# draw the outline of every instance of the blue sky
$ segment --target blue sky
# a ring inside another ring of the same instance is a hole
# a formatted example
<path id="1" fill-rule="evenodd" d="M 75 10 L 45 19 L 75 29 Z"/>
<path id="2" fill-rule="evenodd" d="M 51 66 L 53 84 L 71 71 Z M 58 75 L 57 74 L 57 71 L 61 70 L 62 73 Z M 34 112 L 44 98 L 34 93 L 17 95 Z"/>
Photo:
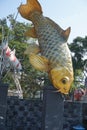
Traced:
<path id="1" fill-rule="evenodd" d="M 87 0 L 39 0 L 40 3 L 42 7 L 43 11 L 43 15 L 48 17 L 52 19 L 64 29 L 65 29 L 70 26 L 71 26 L 71 33 L 68 41 L 71 42 L 72 42 L 72 40 L 78 36 L 82 36 L 83 37 L 87 36 Z M 22 1 L 22 3 L 26 3 L 26 0 L 0 0 L 0 19 L 1 19 L 9 15 L 10 14 L 14 14 L 16 17 L 17 12 L 17 8 L 20 4 Z M 28 21 L 23 19 L 20 15 L 20 13 L 17 18 L 17 21 L 25 22 L 29 22 Z"/>

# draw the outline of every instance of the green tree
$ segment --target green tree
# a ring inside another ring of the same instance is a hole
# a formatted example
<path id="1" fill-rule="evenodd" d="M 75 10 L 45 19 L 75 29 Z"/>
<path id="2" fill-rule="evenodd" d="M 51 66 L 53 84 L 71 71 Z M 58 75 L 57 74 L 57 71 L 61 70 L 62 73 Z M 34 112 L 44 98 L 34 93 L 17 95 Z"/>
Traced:
<path id="1" fill-rule="evenodd" d="M 25 30 L 26 32 L 26 28 L 28 28 L 29 24 L 22 23 L 17 21 L 16 20 L 13 15 L 9 15 L 7 18 L 10 23 L 9 32 L 9 39 L 14 39 L 15 41 L 24 42 L 27 40 L 25 36 L 24 35 Z"/>
<path id="2" fill-rule="evenodd" d="M 72 58 L 74 71 L 75 83 L 75 84 L 79 84 L 79 82 L 82 82 L 84 75 L 83 77 L 85 69 L 85 65 L 87 64 L 87 37 L 83 38 L 82 37 L 78 37 L 73 40 L 73 41 L 70 45 L 70 49 L 72 53 Z"/>
<path id="3" fill-rule="evenodd" d="M 5 21 L 2 20 L 3 21 L 3 25 L 0 23 L 0 27 L 2 28 L 2 25 L 5 31 L 6 28 L 5 36 L 6 35 L 8 37 L 9 41 L 9 46 L 11 49 L 15 48 L 16 50 L 16 55 L 17 57 L 20 61 L 22 65 L 23 71 L 22 70 L 22 75 L 20 81 L 23 91 L 24 95 L 24 97 L 33 97 L 33 99 L 37 91 L 42 89 L 42 78 L 44 77 L 45 73 L 42 73 L 36 70 L 30 65 L 28 56 L 26 56 L 25 57 L 24 52 L 29 45 L 27 41 L 27 39 L 24 35 L 24 32 L 30 27 L 32 26 L 29 24 L 19 22 L 14 19 L 13 15 L 9 15 Z M 14 87 L 15 89 L 15 85 L 12 79 L 10 74 L 8 72 L 8 74 L 3 80 L 3 82 L 8 82 L 10 86 L 9 88 L 13 89 Z M 7 21 L 9 20 L 10 26 L 7 25 Z M 2 39 L 2 29 L 0 31 L 1 37 Z M 4 23 L 5 22 L 5 25 Z"/>
<path id="4" fill-rule="evenodd" d="M 0 44 L 2 41 L 2 31 L 4 34 L 4 36 L 6 36 L 8 32 L 8 28 L 9 29 L 7 25 L 7 21 L 5 17 L 4 19 L 0 19 Z"/>

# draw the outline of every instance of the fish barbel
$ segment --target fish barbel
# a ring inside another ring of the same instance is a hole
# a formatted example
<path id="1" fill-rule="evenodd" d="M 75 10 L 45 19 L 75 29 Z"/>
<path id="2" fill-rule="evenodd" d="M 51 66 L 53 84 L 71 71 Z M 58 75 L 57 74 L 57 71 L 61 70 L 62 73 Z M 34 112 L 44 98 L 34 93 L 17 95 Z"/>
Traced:
<path id="1" fill-rule="evenodd" d="M 27 0 L 27 4 L 20 5 L 20 6 L 18 9 L 22 17 L 28 20 L 32 21 L 32 22 L 34 26 L 31 28 L 26 32 L 26 36 L 28 36 L 34 38 L 38 38 L 39 45 L 33 44 L 34 45 L 29 45 L 29 48 L 24 52 L 27 54 L 29 54 L 30 63 L 37 69 L 41 71 L 45 71 L 48 73 L 49 77 L 53 84 L 55 88 L 57 88 L 59 92 L 63 93 L 64 94 L 68 94 L 73 80 L 73 72 L 72 61 L 70 51 L 67 44 L 67 40 L 69 36 L 70 32 L 70 27 L 65 30 L 62 29 L 62 28 L 49 18 L 43 16 L 42 8 L 37 0 Z"/>

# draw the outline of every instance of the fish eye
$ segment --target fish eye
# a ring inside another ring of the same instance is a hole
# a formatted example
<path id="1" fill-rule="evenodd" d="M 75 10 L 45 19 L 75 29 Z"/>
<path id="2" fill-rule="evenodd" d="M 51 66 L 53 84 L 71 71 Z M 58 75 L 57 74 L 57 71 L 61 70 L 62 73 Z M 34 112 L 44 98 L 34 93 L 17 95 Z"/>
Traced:
<path id="1" fill-rule="evenodd" d="M 63 84 L 65 84 L 70 80 L 68 79 L 70 78 L 66 77 L 61 80 Z"/>
<path id="2" fill-rule="evenodd" d="M 66 82 L 66 79 L 62 79 L 62 83 L 65 84 L 66 84 L 67 80 Z"/>

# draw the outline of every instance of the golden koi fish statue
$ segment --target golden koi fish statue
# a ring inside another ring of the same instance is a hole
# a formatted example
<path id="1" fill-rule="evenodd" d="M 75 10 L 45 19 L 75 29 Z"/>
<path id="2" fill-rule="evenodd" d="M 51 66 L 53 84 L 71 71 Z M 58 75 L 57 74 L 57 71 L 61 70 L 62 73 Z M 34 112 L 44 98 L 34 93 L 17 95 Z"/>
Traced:
<path id="1" fill-rule="evenodd" d="M 57 88 L 59 92 L 63 93 L 64 94 L 68 94 L 73 80 L 73 72 L 72 61 L 70 51 L 67 44 L 67 40 L 69 36 L 70 32 L 70 26 L 68 29 L 64 30 L 58 25 L 53 21 L 47 17 L 44 17 L 43 14 L 42 9 L 38 1 L 36 0 L 27 0 L 27 3 L 25 4 L 20 5 L 20 6 L 18 9 L 22 17 L 28 20 L 32 21 L 32 22 L 34 26 L 26 32 L 26 35 L 33 38 L 38 38 L 39 45 L 33 44 L 35 45 L 29 45 L 29 47 L 26 51 L 26 52 L 24 53 L 29 54 L 29 59 L 31 64 L 37 69 L 41 71 L 46 71 L 48 74 L 51 81 L 55 88 Z"/>

